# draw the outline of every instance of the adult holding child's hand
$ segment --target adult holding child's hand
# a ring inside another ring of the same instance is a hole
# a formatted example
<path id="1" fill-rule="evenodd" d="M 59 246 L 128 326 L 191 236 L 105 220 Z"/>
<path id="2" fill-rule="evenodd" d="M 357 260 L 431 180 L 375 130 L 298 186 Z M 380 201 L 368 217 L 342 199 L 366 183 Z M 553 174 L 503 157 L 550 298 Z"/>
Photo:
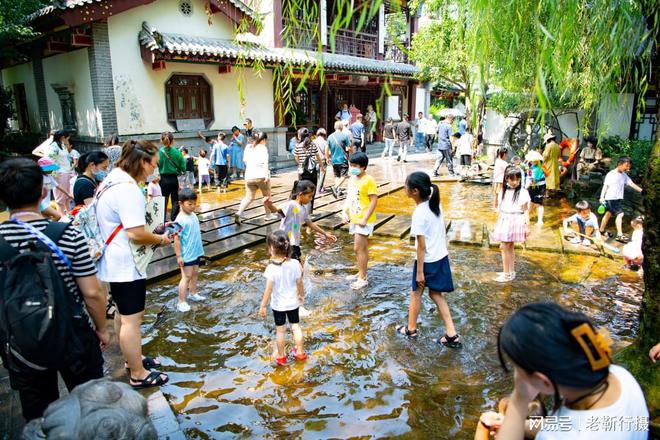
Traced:
<path id="1" fill-rule="evenodd" d="M 171 244 L 171 240 L 167 232 L 159 235 L 151 232 L 146 228 L 146 198 L 137 183 L 144 183 L 147 179 L 158 167 L 159 156 L 157 147 L 149 141 L 132 141 L 125 142 L 117 167 L 113 169 L 103 182 L 99 190 L 104 192 L 97 202 L 97 218 L 102 237 L 105 241 L 114 233 L 114 238 L 107 247 L 98 265 L 100 279 L 109 283 L 117 308 L 115 319 L 115 328 L 119 339 L 120 347 L 130 373 L 130 385 L 134 388 L 143 388 L 165 384 L 168 380 L 168 376 L 155 370 L 160 364 L 155 360 L 148 357 L 142 357 L 141 336 L 141 326 L 144 314 L 146 291 L 146 276 L 138 271 L 129 240 L 137 245 L 156 245 L 165 246 Z"/>

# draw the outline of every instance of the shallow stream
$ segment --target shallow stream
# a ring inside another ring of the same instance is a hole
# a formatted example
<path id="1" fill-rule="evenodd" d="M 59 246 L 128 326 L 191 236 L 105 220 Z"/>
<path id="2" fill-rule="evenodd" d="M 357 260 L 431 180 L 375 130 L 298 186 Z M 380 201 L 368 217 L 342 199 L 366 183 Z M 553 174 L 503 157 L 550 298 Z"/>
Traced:
<path id="1" fill-rule="evenodd" d="M 264 286 L 262 274 L 269 259 L 264 244 L 217 261 L 201 270 L 199 292 L 210 297 L 185 315 L 175 311 L 178 276 L 150 287 L 144 330 L 146 353 L 159 356 L 171 382 L 162 388 L 188 438 L 381 438 L 386 437 L 456 439 L 471 439 L 480 413 L 493 408 L 497 400 L 511 389 L 511 378 L 501 370 L 497 358 L 496 337 L 499 326 L 517 307 L 532 301 L 553 300 L 592 316 L 598 326 L 606 326 L 619 346 L 630 342 L 636 334 L 642 286 L 639 275 L 621 270 L 622 262 L 596 257 L 517 252 L 517 280 L 508 286 L 490 281 L 502 263 L 496 250 L 451 246 L 449 252 L 456 290 L 447 296 L 464 348 L 459 350 L 446 349 L 433 341 L 445 331 L 431 301 L 425 296 L 420 319 L 420 336 L 414 342 L 395 334 L 395 327 L 406 321 L 413 251 L 410 242 L 374 237 L 370 248 L 369 287 L 363 291 L 351 291 L 343 277 L 352 272 L 354 263 L 351 236 L 339 231 L 339 242 L 324 248 L 315 247 L 313 237 L 307 237 L 302 245 L 307 261 L 305 273 L 306 305 L 314 314 L 302 320 L 309 360 L 276 367 L 269 361 L 274 333 L 272 316 L 260 320 L 257 313 Z M 445 216 L 493 224 L 496 216 L 490 210 L 489 187 L 445 183 L 441 188 Z M 411 215 L 413 204 L 400 192 L 379 200 L 379 212 Z M 556 202 L 547 211 L 549 226 L 556 227 L 559 216 L 570 212 L 567 202 Z"/>

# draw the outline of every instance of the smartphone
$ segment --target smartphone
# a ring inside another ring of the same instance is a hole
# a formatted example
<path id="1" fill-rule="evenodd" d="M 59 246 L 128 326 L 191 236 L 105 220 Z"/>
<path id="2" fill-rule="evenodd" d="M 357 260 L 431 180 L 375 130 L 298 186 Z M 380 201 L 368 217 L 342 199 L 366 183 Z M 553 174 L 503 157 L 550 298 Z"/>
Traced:
<path id="1" fill-rule="evenodd" d="M 183 230 L 183 226 L 180 224 L 176 222 L 172 222 L 167 224 L 166 229 L 167 233 L 171 236 L 173 235 L 177 235 Z"/>

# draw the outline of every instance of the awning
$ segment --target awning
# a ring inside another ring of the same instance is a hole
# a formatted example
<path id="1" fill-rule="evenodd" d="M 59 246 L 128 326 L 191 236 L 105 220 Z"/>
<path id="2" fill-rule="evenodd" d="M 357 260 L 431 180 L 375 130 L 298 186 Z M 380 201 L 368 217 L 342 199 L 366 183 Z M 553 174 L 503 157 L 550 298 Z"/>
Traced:
<path id="1" fill-rule="evenodd" d="M 298 49 L 284 48 L 270 48 L 259 44 L 222 39 L 159 32 L 145 21 L 138 36 L 140 45 L 154 55 L 155 60 L 187 60 L 205 62 L 227 62 L 239 64 L 243 62 L 256 60 L 261 62 L 274 64 L 290 62 L 302 68 L 322 62 L 325 69 L 335 72 L 353 72 L 367 74 L 387 74 L 403 77 L 412 77 L 420 70 L 413 65 L 333 53 L 320 53 Z"/>

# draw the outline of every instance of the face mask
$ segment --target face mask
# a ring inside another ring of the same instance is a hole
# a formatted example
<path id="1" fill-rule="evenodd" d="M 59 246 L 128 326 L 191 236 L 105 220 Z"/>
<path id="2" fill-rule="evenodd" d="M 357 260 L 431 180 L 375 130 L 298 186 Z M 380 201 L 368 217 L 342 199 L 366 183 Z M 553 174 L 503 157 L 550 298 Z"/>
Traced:
<path id="1" fill-rule="evenodd" d="M 352 167 L 350 169 L 350 174 L 354 176 L 358 176 L 361 172 L 362 171 L 358 168 Z"/>
<path id="2" fill-rule="evenodd" d="M 107 171 L 103 170 L 98 170 L 100 171 L 92 172 L 92 174 L 93 176 L 97 182 L 100 182 L 107 177 L 108 173 Z"/>

